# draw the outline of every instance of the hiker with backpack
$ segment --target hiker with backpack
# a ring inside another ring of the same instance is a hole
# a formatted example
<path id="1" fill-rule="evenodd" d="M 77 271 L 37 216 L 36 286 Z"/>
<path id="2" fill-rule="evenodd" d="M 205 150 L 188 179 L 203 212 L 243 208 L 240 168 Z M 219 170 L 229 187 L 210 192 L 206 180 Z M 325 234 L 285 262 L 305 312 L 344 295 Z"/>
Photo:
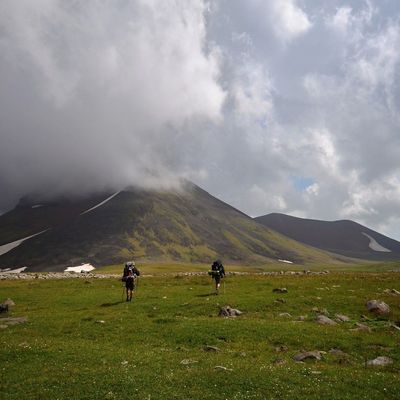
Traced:
<path id="1" fill-rule="evenodd" d="M 140 271 L 137 269 L 134 261 L 126 262 L 123 273 L 122 281 L 125 282 L 126 294 L 126 301 L 128 302 L 132 301 L 133 293 L 133 291 L 136 285 L 136 281 L 138 276 L 140 276 Z"/>
<path id="2" fill-rule="evenodd" d="M 208 272 L 211 277 L 215 280 L 215 294 L 218 296 L 221 283 L 221 281 L 225 276 L 225 269 L 220 260 L 215 260 L 217 261 L 214 261 L 211 267 L 211 270 Z"/>

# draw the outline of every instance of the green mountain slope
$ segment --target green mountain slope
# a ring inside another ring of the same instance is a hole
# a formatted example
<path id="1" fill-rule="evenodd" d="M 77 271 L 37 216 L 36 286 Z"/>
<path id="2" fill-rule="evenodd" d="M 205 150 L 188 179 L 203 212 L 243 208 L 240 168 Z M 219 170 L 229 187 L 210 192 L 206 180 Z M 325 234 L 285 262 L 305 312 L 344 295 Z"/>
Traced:
<path id="1" fill-rule="evenodd" d="M 0 268 L 9 267 L 28 266 L 29 270 L 62 270 L 66 267 L 88 262 L 96 267 L 121 262 L 132 257 L 143 260 L 164 261 L 209 262 L 219 256 L 225 261 L 245 263 L 264 263 L 281 259 L 289 260 L 297 263 L 332 262 L 336 256 L 302 244 L 279 234 L 257 223 L 251 218 L 192 184 L 186 183 L 181 191 L 170 193 L 132 189 L 123 191 L 104 204 L 82 215 L 82 199 L 79 207 L 73 202 L 68 202 L 64 215 L 64 203 L 52 204 L 57 210 L 54 214 L 63 215 L 63 218 L 49 220 L 43 225 L 38 224 L 36 215 L 30 219 L 28 209 L 35 211 L 30 205 L 12 211 L 13 219 L 17 221 L 19 211 L 24 224 L 28 229 L 31 220 L 35 222 L 35 228 L 41 229 L 51 223 L 51 229 L 24 242 L 14 249 L 0 256 Z M 0 235 L 7 236 L 2 230 L 2 220 L 11 217 L 7 214 L 0 217 Z M 85 205 L 92 207 L 96 203 L 95 199 L 87 199 Z M 43 213 L 48 206 L 44 204 L 41 208 Z M 76 213 L 70 210 L 75 207 Z"/>

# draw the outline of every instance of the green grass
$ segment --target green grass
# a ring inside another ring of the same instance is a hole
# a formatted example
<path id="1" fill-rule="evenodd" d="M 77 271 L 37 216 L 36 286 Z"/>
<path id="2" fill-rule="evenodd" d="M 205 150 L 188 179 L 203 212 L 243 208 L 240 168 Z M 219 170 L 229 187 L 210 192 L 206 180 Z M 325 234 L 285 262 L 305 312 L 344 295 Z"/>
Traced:
<path id="1" fill-rule="evenodd" d="M 372 298 L 382 299 L 392 307 L 391 320 L 400 319 L 400 298 L 382 293 L 385 288 L 400 288 L 400 273 L 333 273 L 328 275 L 276 276 L 236 276 L 227 278 L 225 294 L 213 297 L 211 281 L 207 276 L 187 277 L 160 276 L 141 278 L 135 302 L 123 303 L 121 283 L 113 279 L 97 280 L 64 280 L 1 281 L 0 286 L 0 300 L 10 296 L 16 303 L 11 314 L 15 316 L 28 316 L 28 324 L 11 326 L 0 331 L 1 399 L 285 399 L 397 399 L 400 392 L 400 332 L 389 329 L 387 318 L 377 319 L 370 315 L 366 323 L 373 328 L 372 333 L 350 331 L 366 312 L 365 301 Z M 328 350 L 338 347 L 349 355 L 345 360 L 328 352 L 320 362 L 295 363 L 291 358 L 300 350 Z M 334 326 L 319 326 L 314 321 L 313 307 L 326 308 L 331 316 L 340 313 L 348 315 L 352 321 Z M 394 364 L 384 368 L 365 368 L 365 360 L 384 354 L 394 359 Z M 236 319 L 217 318 L 218 306 L 227 304 L 238 308 L 245 313 Z M 272 293 L 274 287 L 288 287 L 288 294 Z M 216 346 L 221 350 L 215 353 L 203 351 L 206 345 Z M 275 358 L 284 358 L 287 364 L 280 366 L 274 365 Z M 276 346 L 288 347 L 287 352 L 276 352 Z M 305 323 L 296 321 L 299 315 L 307 315 Z M 279 317 L 282 312 L 289 312 L 293 318 Z M 214 369 L 219 365 L 230 369 L 225 371 Z M 278 298 L 285 298 L 285 303 L 273 302 Z M 196 361 L 184 366 L 182 360 Z"/>

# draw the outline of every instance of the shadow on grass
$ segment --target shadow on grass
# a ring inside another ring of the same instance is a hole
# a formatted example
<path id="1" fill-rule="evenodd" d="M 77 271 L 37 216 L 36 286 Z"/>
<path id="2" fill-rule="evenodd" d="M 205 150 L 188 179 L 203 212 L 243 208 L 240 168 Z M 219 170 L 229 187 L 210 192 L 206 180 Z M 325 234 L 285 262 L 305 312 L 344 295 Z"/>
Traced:
<path id="1" fill-rule="evenodd" d="M 104 303 L 99 306 L 101 307 L 110 307 L 115 306 L 119 304 L 125 303 L 125 301 L 116 301 L 118 302 L 108 303 Z"/>
<path id="2" fill-rule="evenodd" d="M 206 294 L 202 294 L 196 295 L 196 297 L 200 297 L 203 298 L 211 296 L 214 296 L 215 294 L 215 292 L 213 292 Z"/>

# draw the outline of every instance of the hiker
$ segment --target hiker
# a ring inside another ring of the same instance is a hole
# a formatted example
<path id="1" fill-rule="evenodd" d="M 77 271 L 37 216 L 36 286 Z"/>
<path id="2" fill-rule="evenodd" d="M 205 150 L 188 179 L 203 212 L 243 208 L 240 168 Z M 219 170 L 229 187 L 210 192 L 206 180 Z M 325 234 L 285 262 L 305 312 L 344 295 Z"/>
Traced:
<path id="1" fill-rule="evenodd" d="M 219 260 L 215 260 L 217 261 L 214 261 L 209 272 L 209 274 L 215 281 L 215 294 L 218 296 L 221 283 L 221 281 L 225 276 L 225 271 L 221 261 Z"/>
<path id="2" fill-rule="evenodd" d="M 132 301 L 133 291 L 135 287 L 135 282 L 137 277 L 140 276 L 140 271 L 137 269 L 134 261 L 130 261 L 125 264 L 122 280 L 125 284 L 126 292 L 126 301 Z"/>

